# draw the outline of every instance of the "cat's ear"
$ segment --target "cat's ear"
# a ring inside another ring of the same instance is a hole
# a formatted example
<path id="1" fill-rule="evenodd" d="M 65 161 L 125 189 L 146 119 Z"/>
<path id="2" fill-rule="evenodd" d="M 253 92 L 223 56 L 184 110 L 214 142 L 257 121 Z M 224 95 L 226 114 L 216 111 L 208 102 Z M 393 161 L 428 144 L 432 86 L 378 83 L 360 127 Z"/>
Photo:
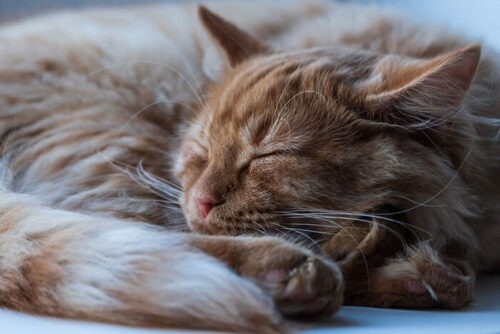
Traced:
<path id="1" fill-rule="evenodd" d="M 425 127 L 431 124 L 437 124 L 448 119 L 456 113 L 464 98 L 474 77 L 480 59 L 481 47 L 478 43 L 428 60 L 420 60 L 396 62 L 387 61 L 380 64 L 378 83 L 370 89 L 374 92 L 367 95 L 366 100 L 371 118 L 380 120 L 389 123 L 397 123 L 402 126 Z"/>
<path id="2" fill-rule="evenodd" d="M 224 52 L 230 66 L 234 67 L 250 57 L 268 51 L 267 47 L 257 39 L 248 33 L 244 31 L 232 23 L 220 17 L 203 6 L 199 6 L 198 11 L 199 18 L 205 28 L 218 45 Z"/>

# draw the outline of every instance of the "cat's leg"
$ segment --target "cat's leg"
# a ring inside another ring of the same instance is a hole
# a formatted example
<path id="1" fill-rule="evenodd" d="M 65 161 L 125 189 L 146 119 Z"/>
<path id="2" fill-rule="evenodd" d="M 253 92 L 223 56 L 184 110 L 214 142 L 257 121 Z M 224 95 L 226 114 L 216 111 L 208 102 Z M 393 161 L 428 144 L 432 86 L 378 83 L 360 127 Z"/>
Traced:
<path id="1" fill-rule="evenodd" d="M 237 275 L 224 263 L 190 245 L 190 235 L 170 233 L 159 227 L 109 218 L 94 217 L 50 208 L 39 205 L 30 196 L 15 194 L 2 189 L 0 185 L 0 305 L 25 312 L 63 317 L 96 320 L 130 325 L 187 328 L 268 333 L 283 332 L 283 324 L 271 298 L 250 280 Z"/>
<path id="2" fill-rule="evenodd" d="M 209 237 L 199 236 L 192 240 L 192 244 L 215 257 L 225 262 L 240 275 L 252 278 L 255 283 L 270 294 L 274 298 L 276 305 L 282 314 L 289 317 L 314 317 L 330 315 L 338 310 L 343 300 L 343 292 L 344 286 L 341 271 L 337 265 L 303 248 L 276 237 Z"/>
<path id="3" fill-rule="evenodd" d="M 449 308 L 458 308 L 464 306 L 472 300 L 472 294 L 475 281 L 475 275 L 468 263 L 462 260 L 451 259 L 441 254 L 426 243 L 421 243 L 411 248 L 407 248 L 395 258 L 382 260 L 368 261 L 368 269 L 372 264 L 374 269 L 370 270 L 366 276 L 366 270 L 350 270 L 346 275 L 347 288 L 346 297 L 346 304 L 384 307 L 419 308 L 444 307 Z"/>

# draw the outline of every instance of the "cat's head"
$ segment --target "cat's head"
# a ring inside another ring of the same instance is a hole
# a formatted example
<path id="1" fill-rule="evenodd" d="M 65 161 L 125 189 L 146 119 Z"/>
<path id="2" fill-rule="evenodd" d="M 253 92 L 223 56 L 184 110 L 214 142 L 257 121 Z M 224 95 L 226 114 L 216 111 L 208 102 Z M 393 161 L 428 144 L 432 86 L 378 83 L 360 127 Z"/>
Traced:
<path id="1" fill-rule="evenodd" d="M 454 163 L 461 159 L 450 155 L 445 146 L 459 145 L 443 133 L 450 127 L 458 126 L 456 114 L 474 76 L 480 55 L 480 45 L 474 45 L 427 60 L 419 60 L 393 55 L 380 55 L 365 51 L 341 48 L 317 48 L 302 50 L 274 51 L 247 33 L 205 9 L 200 8 L 201 21 L 227 59 L 227 65 L 223 77 L 212 87 L 208 98 L 187 132 L 177 161 L 176 170 L 184 189 L 182 205 L 190 227 L 199 232 L 214 234 L 238 234 L 248 232 L 284 232 L 301 233 L 314 238 L 330 233 L 332 227 L 357 219 L 363 220 L 364 215 L 390 206 L 404 209 L 437 193 L 449 179 Z"/>

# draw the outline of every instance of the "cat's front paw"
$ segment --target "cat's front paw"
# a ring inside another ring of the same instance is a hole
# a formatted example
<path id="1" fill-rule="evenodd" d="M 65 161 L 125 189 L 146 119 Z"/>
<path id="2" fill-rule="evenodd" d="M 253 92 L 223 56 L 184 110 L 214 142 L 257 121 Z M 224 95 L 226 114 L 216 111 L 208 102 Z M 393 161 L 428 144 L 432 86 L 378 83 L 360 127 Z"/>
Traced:
<path id="1" fill-rule="evenodd" d="M 417 308 L 431 308 L 435 307 L 454 308 L 462 307 L 471 301 L 475 279 L 474 274 L 467 262 L 457 260 L 432 258 L 422 259 L 417 256 L 405 261 L 395 262 L 379 270 L 374 276 L 372 287 L 374 294 L 365 294 L 372 299 L 365 300 L 361 298 L 361 304 L 386 307 Z"/>
<path id="2" fill-rule="evenodd" d="M 267 274 L 261 282 L 273 294 L 278 308 L 285 316 L 294 317 L 301 317 L 305 318 L 329 315 L 336 311 L 342 303 L 343 287 L 341 279 L 339 279 L 336 268 L 318 258 L 313 257 L 309 257 L 301 264 L 288 271 L 272 271 Z"/>
<path id="3" fill-rule="evenodd" d="M 277 307 L 284 316 L 292 318 L 314 318 L 331 315 L 342 305 L 344 286 L 340 269 L 335 263 L 315 255 L 307 250 L 277 239 L 269 238 L 264 244 L 258 247 L 265 250 L 261 256 L 249 259 L 250 263 L 243 267 L 246 271 L 245 275 L 250 275 L 258 285 L 270 294 L 274 299 Z"/>
<path id="4" fill-rule="evenodd" d="M 418 269 L 418 275 L 407 277 L 400 277 L 401 288 L 409 295 L 414 295 L 414 301 L 420 301 L 422 307 L 430 307 L 437 306 L 449 308 L 458 308 L 463 306 L 472 300 L 472 296 L 474 284 L 474 275 L 468 264 L 464 261 L 450 260 L 445 260 L 440 263 L 428 263 L 420 265 Z"/>

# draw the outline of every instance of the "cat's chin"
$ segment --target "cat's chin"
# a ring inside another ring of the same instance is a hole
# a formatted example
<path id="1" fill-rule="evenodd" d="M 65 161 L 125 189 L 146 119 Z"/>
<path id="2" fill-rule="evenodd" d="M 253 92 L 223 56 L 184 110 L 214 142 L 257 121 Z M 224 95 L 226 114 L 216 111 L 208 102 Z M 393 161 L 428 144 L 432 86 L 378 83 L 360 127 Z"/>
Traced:
<path id="1" fill-rule="evenodd" d="M 188 220 L 188 226 L 190 230 L 196 233 L 207 235 L 235 236 L 242 235 L 276 235 L 281 234 L 277 231 L 267 230 L 266 233 L 251 224 L 247 225 L 239 225 L 223 223 L 223 219 L 219 220 L 215 217 L 211 218 L 211 217 L 204 220 L 200 219 L 196 219 Z"/>
<path id="2" fill-rule="evenodd" d="M 188 222 L 188 227 L 189 225 L 190 230 L 196 233 L 207 235 L 216 235 L 221 233 L 215 233 L 215 231 L 214 231 L 206 225 L 202 223 Z"/>
<path id="3" fill-rule="evenodd" d="M 215 222 L 209 216 L 205 219 L 196 217 L 191 219 L 188 219 L 187 223 L 190 230 L 196 233 L 207 235 L 237 235 L 233 233 L 229 233 L 229 227 L 225 227 L 224 224 Z"/>

